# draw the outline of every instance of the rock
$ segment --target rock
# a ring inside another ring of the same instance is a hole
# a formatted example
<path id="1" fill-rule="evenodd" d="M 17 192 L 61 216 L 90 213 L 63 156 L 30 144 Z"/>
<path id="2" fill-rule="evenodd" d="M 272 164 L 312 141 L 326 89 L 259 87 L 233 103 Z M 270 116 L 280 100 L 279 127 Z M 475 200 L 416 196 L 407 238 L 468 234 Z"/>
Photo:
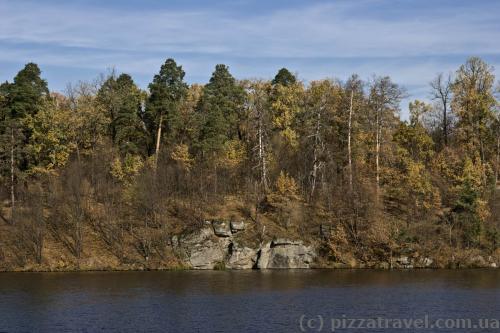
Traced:
<path id="1" fill-rule="evenodd" d="M 483 256 L 479 255 L 475 256 L 473 256 L 469 261 L 470 265 L 471 265 L 474 267 L 480 267 L 478 268 L 485 267 L 489 267 L 489 266 Z"/>
<path id="2" fill-rule="evenodd" d="M 229 248 L 229 258 L 227 261 L 226 267 L 230 269 L 251 269 L 254 267 L 257 260 L 257 250 L 248 247 L 240 246 L 233 242 Z"/>
<path id="3" fill-rule="evenodd" d="M 434 261 L 431 258 L 425 257 L 421 258 L 420 259 L 420 264 L 424 267 L 428 268 L 429 267 L 433 264 Z"/>
<path id="4" fill-rule="evenodd" d="M 400 257 L 396 259 L 396 262 L 400 267 L 405 268 L 413 268 L 413 266 L 412 262 L 409 257 L 405 256 L 400 256 Z"/>
<path id="5" fill-rule="evenodd" d="M 213 229 L 209 227 L 205 227 L 196 232 L 193 233 L 179 239 L 179 247 L 181 250 L 182 259 L 186 264 L 194 269 L 214 269 L 215 266 L 225 260 L 230 242 L 229 238 L 220 238 L 214 237 L 214 233 Z"/>
<path id="6" fill-rule="evenodd" d="M 390 264 L 387 262 L 382 262 L 378 264 L 378 268 L 383 269 L 390 269 Z"/>
<path id="7" fill-rule="evenodd" d="M 266 269 L 268 266 L 270 256 L 271 252 L 271 244 L 272 243 L 268 242 L 260 248 L 258 260 L 257 264 L 257 268 L 262 269 Z"/>
<path id="8" fill-rule="evenodd" d="M 275 239 L 272 243 L 268 243 L 261 247 L 260 254 L 258 261 L 257 267 L 261 269 L 282 269 L 309 268 L 315 256 L 315 254 L 312 247 L 304 246 L 301 241 L 292 241 L 285 239 Z"/>
<path id="9" fill-rule="evenodd" d="M 221 221 L 213 221 L 212 224 L 215 235 L 219 237 L 230 237 L 232 234 L 229 226 L 228 223 Z"/>
<path id="10" fill-rule="evenodd" d="M 234 233 L 245 230 L 245 222 L 243 221 L 231 221 L 230 224 L 231 231 Z"/>
<path id="11" fill-rule="evenodd" d="M 271 244 L 271 247 L 283 245 L 302 245 L 302 241 L 297 241 L 284 238 L 277 238 L 273 240 Z"/>
<path id="12" fill-rule="evenodd" d="M 497 268 L 497 264 L 494 262 L 493 261 L 490 265 L 491 268 Z"/>

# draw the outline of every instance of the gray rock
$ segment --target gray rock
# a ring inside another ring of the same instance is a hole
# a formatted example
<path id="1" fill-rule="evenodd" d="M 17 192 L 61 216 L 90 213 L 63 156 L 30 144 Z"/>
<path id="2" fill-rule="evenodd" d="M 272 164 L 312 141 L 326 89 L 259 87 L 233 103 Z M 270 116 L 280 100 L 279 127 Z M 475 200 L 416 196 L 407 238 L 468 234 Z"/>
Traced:
<path id="1" fill-rule="evenodd" d="M 231 231 L 234 233 L 245 230 L 245 222 L 243 221 L 231 221 L 230 224 Z"/>
<path id="2" fill-rule="evenodd" d="M 409 257 L 405 256 L 400 256 L 400 257 L 396 259 L 396 265 L 402 268 L 413 268 L 413 264 L 411 259 Z"/>
<path id="3" fill-rule="evenodd" d="M 257 264 L 257 268 L 261 269 L 265 269 L 268 267 L 269 261 L 271 254 L 271 243 L 269 242 L 260 247 L 259 255 Z"/>
<path id="4" fill-rule="evenodd" d="M 194 269 L 213 269 L 218 264 L 224 261 L 227 253 L 230 242 L 229 238 L 220 238 L 214 237 L 214 233 L 211 227 L 205 227 L 196 232 L 193 233 L 179 239 L 179 246 L 182 251 L 181 254 L 183 261 L 189 266 Z"/>
<path id="5" fill-rule="evenodd" d="M 257 261 L 257 250 L 248 247 L 240 246 L 234 243 L 230 247 L 229 255 L 229 259 L 227 260 L 226 267 L 230 269 L 252 269 Z"/>
<path id="6" fill-rule="evenodd" d="M 215 235 L 219 237 L 230 237 L 232 234 L 229 226 L 228 223 L 221 221 L 213 221 L 212 224 Z"/>
<path id="7" fill-rule="evenodd" d="M 288 269 L 309 268 L 315 256 L 313 248 L 308 246 L 304 246 L 301 241 L 293 241 L 282 239 L 277 239 L 271 243 L 268 243 L 261 247 L 260 254 L 258 261 L 257 267 L 261 269 Z"/>
<path id="8" fill-rule="evenodd" d="M 421 266 L 426 268 L 431 267 L 431 266 L 434 262 L 433 259 L 426 257 L 424 257 L 419 259 L 419 263 Z"/>
<path id="9" fill-rule="evenodd" d="M 272 247 L 276 246 L 289 245 L 301 245 L 303 244 L 302 241 L 298 240 L 292 240 L 284 238 L 277 238 L 273 240 L 271 245 Z"/>
<path id="10" fill-rule="evenodd" d="M 487 267 L 489 266 L 483 256 L 479 255 L 470 258 L 470 264 L 475 267 Z"/>

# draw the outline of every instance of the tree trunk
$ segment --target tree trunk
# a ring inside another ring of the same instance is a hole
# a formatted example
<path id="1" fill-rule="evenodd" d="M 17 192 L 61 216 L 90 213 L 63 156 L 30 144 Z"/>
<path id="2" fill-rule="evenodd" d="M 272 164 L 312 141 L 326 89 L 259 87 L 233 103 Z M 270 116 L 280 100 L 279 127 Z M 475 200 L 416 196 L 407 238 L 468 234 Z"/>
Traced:
<path id="1" fill-rule="evenodd" d="M 376 120 L 376 198 L 378 203 L 380 191 L 380 166 L 379 162 L 380 156 L 380 139 L 381 133 L 380 117 L 379 112 L 377 109 Z"/>
<path id="2" fill-rule="evenodd" d="M 14 176 L 15 170 L 15 145 L 14 130 L 15 129 L 11 128 L 11 140 L 10 161 L 10 177 L 11 182 L 10 186 L 11 212 L 11 223 L 14 224 L 15 222 L 15 200 L 16 202 L 15 193 L 15 174 Z"/>
<path id="3" fill-rule="evenodd" d="M 154 166 L 156 172 L 158 162 L 160 147 L 161 139 L 162 125 L 163 115 L 160 115 L 158 127 L 157 132 L 156 144 L 155 151 L 155 155 Z"/>
<path id="4" fill-rule="evenodd" d="M 349 110 L 348 129 L 348 168 L 349 176 L 348 174 L 349 180 L 349 190 L 352 194 L 353 188 L 353 180 L 352 159 L 351 139 L 352 133 L 352 124 L 353 102 L 353 91 L 351 91 L 350 104 Z"/>
<path id="5" fill-rule="evenodd" d="M 498 188 L 500 184 L 498 184 L 499 180 L 500 172 L 500 133 L 497 138 L 497 148 L 496 165 L 495 184 L 496 187 Z"/>
<path id="6" fill-rule="evenodd" d="M 263 112 L 259 111 L 258 116 L 258 145 L 259 162 L 261 169 L 261 184 L 263 188 L 264 192 L 266 192 L 268 188 L 267 179 L 267 163 L 265 155 L 265 151 L 263 133 L 263 126 L 262 113 Z"/>
<path id="7" fill-rule="evenodd" d="M 447 146 L 448 144 L 448 127 L 447 108 L 447 102 L 446 98 L 444 98 L 442 99 L 443 107 L 443 137 L 444 145 Z"/>
<path id="8" fill-rule="evenodd" d="M 311 190 L 310 197 L 312 200 L 316 187 L 317 173 L 320 167 L 321 162 L 319 162 L 319 147 L 321 143 L 320 135 L 321 115 L 321 108 L 317 113 L 317 120 L 315 133 L 314 138 L 313 161 L 313 169 L 311 173 Z"/>

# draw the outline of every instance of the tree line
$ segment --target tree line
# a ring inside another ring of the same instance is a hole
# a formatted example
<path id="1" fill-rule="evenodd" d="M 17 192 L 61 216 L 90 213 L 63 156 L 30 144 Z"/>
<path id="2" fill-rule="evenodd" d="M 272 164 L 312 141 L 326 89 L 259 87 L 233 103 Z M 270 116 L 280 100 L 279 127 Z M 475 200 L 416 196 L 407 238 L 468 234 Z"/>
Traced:
<path id="1" fill-rule="evenodd" d="M 429 84 L 430 104 L 417 100 L 409 104 L 409 120 L 400 119 L 400 104 L 408 93 L 388 76 L 374 76 L 365 81 L 355 74 L 346 80 L 326 79 L 304 83 L 284 67 L 270 80 L 237 80 L 226 65 L 218 64 L 207 84 L 186 84 L 184 70 L 172 59 L 167 59 L 145 90 L 139 88 L 130 75 L 113 71 L 92 81 L 68 85 L 65 94 L 50 92 L 37 64 L 29 63 L 11 81 L 0 84 L 0 146 L 1 218 L 9 227 L 23 257 L 43 262 L 44 241 L 49 235 L 65 246 L 78 259 L 84 252 L 84 235 L 93 229 L 121 260 L 127 260 L 127 242 L 148 261 L 151 256 L 161 256 L 170 236 L 198 226 L 209 215 L 232 200 L 244 203 L 248 217 L 258 225 L 273 211 L 273 222 L 285 231 L 299 225 L 302 232 L 313 234 L 317 224 L 332 224 L 337 243 L 343 241 L 360 250 L 378 247 L 388 251 L 399 244 L 435 242 L 456 248 L 478 248 L 497 249 L 499 240 L 498 195 L 500 160 L 500 121 L 494 69 L 480 58 L 471 57 L 453 73 L 437 75 Z"/>

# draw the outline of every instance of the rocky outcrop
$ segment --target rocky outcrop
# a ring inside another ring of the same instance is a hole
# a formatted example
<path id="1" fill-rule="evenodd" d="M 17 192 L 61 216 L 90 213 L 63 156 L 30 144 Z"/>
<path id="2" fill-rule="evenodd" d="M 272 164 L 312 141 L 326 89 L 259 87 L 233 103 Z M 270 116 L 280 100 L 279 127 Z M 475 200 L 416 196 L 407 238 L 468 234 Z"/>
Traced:
<path id="1" fill-rule="evenodd" d="M 213 221 L 212 223 L 214 232 L 216 236 L 221 237 L 230 237 L 232 234 L 231 230 L 228 223 L 221 221 Z"/>
<path id="2" fill-rule="evenodd" d="M 186 265 L 194 269 L 213 269 L 217 265 L 224 262 L 231 241 L 225 237 L 216 237 L 214 234 L 214 229 L 210 227 L 204 227 L 198 231 L 180 238 L 178 244 L 181 259 L 185 262 Z"/>
<path id="3" fill-rule="evenodd" d="M 309 268 L 314 258 L 315 254 L 312 247 L 306 246 L 300 241 L 293 241 L 285 239 L 276 239 L 269 243 L 268 243 L 261 247 L 257 267 L 260 269 L 298 269 Z"/>
<path id="4" fill-rule="evenodd" d="M 232 232 L 235 233 L 246 230 L 245 229 L 245 222 L 243 221 L 231 221 L 230 226 Z"/>
<path id="5" fill-rule="evenodd" d="M 244 222 L 229 223 L 218 221 L 206 223 L 204 227 L 197 231 L 180 237 L 173 237 L 171 243 L 183 263 L 193 269 L 213 269 L 219 267 L 224 267 L 228 269 L 250 269 L 255 268 L 266 269 L 309 268 L 315 256 L 313 248 L 305 245 L 299 240 L 293 240 L 278 238 L 259 247 L 252 247 L 244 245 L 233 236 L 238 232 L 244 232 L 245 228 Z"/>
<path id="6" fill-rule="evenodd" d="M 249 247 L 241 246 L 233 242 L 229 248 L 229 257 L 225 266 L 226 268 L 233 269 L 250 269 L 254 268 L 258 258 L 258 251 Z"/>

